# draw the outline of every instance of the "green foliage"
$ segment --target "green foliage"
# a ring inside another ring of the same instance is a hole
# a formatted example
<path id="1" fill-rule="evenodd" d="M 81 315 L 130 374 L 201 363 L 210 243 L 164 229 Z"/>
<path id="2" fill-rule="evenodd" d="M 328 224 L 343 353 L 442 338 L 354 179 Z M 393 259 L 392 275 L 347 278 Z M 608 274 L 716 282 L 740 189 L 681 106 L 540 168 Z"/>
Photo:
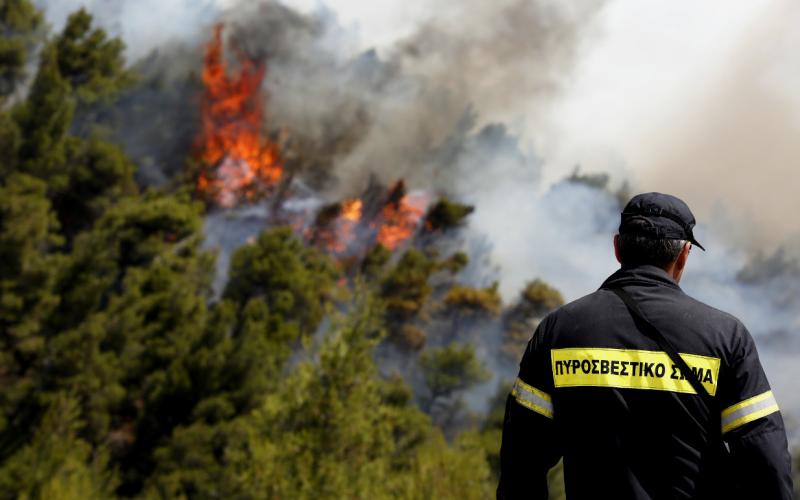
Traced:
<path id="1" fill-rule="evenodd" d="M 56 287 L 64 299 L 50 321 L 57 333 L 49 340 L 43 361 L 48 367 L 41 377 L 42 399 L 46 400 L 65 392 L 76 395 L 87 426 L 83 433 L 93 444 L 108 443 L 122 464 L 122 487 L 136 489 L 148 472 L 152 450 L 174 426 L 186 420 L 198 400 L 193 384 L 193 355 L 203 336 L 213 265 L 212 256 L 200 252 L 197 232 L 200 227 L 198 206 L 179 199 L 151 194 L 138 199 L 124 199 L 100 218 L 92 230 L 76 238 L 73 251 Z"/>
<path id="2" fill-rule="evenodd" d="M 271 311 L 286 318 L 293 318 L 300 334 L 309 334 L 314 330 L 325 312 L 324 301 L 332 291 L 338 272 L 330 259 L 314 249 L 308 247 L 295 236 L 291 228 L 283 227 L 263 232 L 255 242 L 240 249 L 232 258 L 230 278 L 223 295 L 241 306 L 256 297 L 264 301 Z"/>
<path id="3" fill-rule="evenodd" d="M 384 268 L 391 258 L 391 251 L 382 245 L 378 244 L 369 250 L 362 260 L 361 265 L 361 271 L 365 278 L 369 280 L 376 280 L 382 275 Z"/>
<path id="4" fill-rule="evenodd" d="M 42 24 L 43 16 L 29 0 L 3 0 L 0 5 L 0 106 L 6 97 L 14 92 L 19 82 L 25 75 L 25 69 L 28 59 L 28 52 L 38 37 L 38 31 Z"/>
<path id="5" fill-rule="evenodd" d="M 21 33 L 29 33 L 38 28 L 41 24 L 43 16 L 29 0 L 4 0 L 0 7 L 0 28 L 5 36 Z"/>
<path id="6" fill-rule="evenodd" d="M 381 297 L 385 300 L 387 311 L 393 320 L 408 320 L 420 311 L 424 305 L 432 290 L 428 282 L 429 278 L 437 268 L 437 262 L 418 250 L 409 249 L 400 259 L 383 280 L 381 290 Z"/>
<path id="7" fill-rule="evenodd" d="M 409 351 L 418 351 L 424 347 L 428 333 L 421 328 L 429 319 L 430 313 L 436 310 L 438 306 L 430 300 L 436 289 L 440 290 L 449 286 L 449 279 L 443 281 L 441 271 L 446 271 L 452 275 L 466 265 L 468 259 L 465 253 L 457 252 L 443 260 L 437 260 L 437 252 L 411 249 L 404 253 L 388 270 L 384 269 L 391 254 L 380 245 L 366 255 L 362 269 L 370 283 L 380 277 L 378 292 L 385 305 L 390 340 Z M 456 301 L 463 298 L 462 290 L 456 290 L 450 298 Z M 451 305 L 457 308 L 455 301 Z"/>
<path id="8" fill-rule="evenodd" d="M 134 167 L 119 147 L 104 141 L 97 135 L 87 140 L 72 138 L 67 142 L 67 165 L 66 169 L 68 180 L 65 188 L 54 193 L 54 207 L 57 211 L 63 232 L 70 236 L 93 225 L 96 219 L 119 199 L 136 193 L 137 189 L 133 179 Z"/>
<path id="9" fill-rule="evenodd" d="M 386 459 L 393 447 L 391 415 L 382 409 L 380 384 L 376 377 L 371 352 L 380 335 L 380 311 L 366 302 L 326 339 L 316 365 L 302 364 L 274 396 L 268 398 L 256 416 L 256 427 L 267 432 L 266 447 L 260 446 L 259 453 L 274 454 L 274 472 L 267 473 L 247 467 L 245 478 L 269 497 L 374 498 L 384 486 L 389 464 Z"/>
<path id="10" fill-rule="evenodd" d="M 427 335 L 424 330 L 415 325 L 407 323 L 403 323 L 394 329 L 394 339 L 402 346 L 412 351 L 419 351 L 424 347 L 427 339 Z"/>
<path id="11" fill-rule="evenodd" d="M 491 479 L 490 472 L 484 458 L 479 435 L 473 433 L 466 433 L 457 439 L 453 446 L 448 446 L 442 437 L 437 435 L 418 450 L 418 455 L 413 464 L 408 487 L 400 497 L 411 499 L 430 498 L 485 499 L 494 497 L 495 484 Z"/>
<path id="12" fill-rule="evenodd" d="M 474 211 L 474 207 L 453 202 L 444 196 L 435 204 L 429 208 L 425 218 L 425 226 L 428 231 L 437 231 L 450 229 L 463 225 L 464 219 Z"/>
<path id="13" fill-rule="evenodd" d="M 23 140 L 20 146 L 20 164 L 24 171 L 47 182 L 48 189 L 64 189 L 68 181 L 64 167 L 66 160 L 66 135 L 74 115 L 74 103 L 70 96 L 71 92 L 69 84 L 59 73 L 56 49 L 52 46 L 46 46 L 40 56 L 39 68 L 27 101 L 15 110 L 15 118 L 18 123 Z"/>
<path id="14" fill-rule="evenodd" d="M 22 138 L 19 128 L 9 113 L 0 112 L 0 151 L 4 152 L 0 160 L 0 183 L 2 183 L 10 174 L 16 170 L 18 153 Z"/>
<path id="15" fill-rule="evenodd" d="M 454 342 L 444 347 L 429 350 L 423 353 L 421 360 L 421 364 L 425 379 L 433 399 L 449 396 L 455 392 L 466 389 L 477 383 L 485 381 L 489 378 L 489 374 L 476 357 L 474 347 L 470 344 L 460 345 Z"/>
<path id="16" fill-rule="evenodd" d="M 0 466 L 0 495 L 4 498 L 53 499 L 73 500 L 110 498 L 116 485 L 114 474 L 107 469 L 108 458 L 105 453 L 93 453 L 89 444 L 77 436 L 81 426 L 78 406 L 75 401 L 64 397 L 58 397 L 45 414 L 32 442 L 20 450 Z"/>
<path id="17" fill-rule="evenodd" d="M 477 288 L 462 286 L 453 286 L 447 292 L 444 299 L 444 303 L 451 312 L 464 313 L 479 316 L 494 316 L 500 313 L 502 306 L 502 302 L 498 290 L 498 284 L 496 281 L 492 286 L 485 288 Z"/>
<path id="18" fill-rule="evenodd" d="M 541 280 L 535 279 L 527 284 L 525 288 L 521 293 L 520 306 L 525 308 L 532 313 L 542 315 L 563 305 L 564 301 L 563 297 L 559 291 Z"/>
<path id="19" fill-rule="evenodd" d="M 25 175 L 14 174 L 4 186 L 0 185 L 0 377 L 3 381 L 3 389 L 0 393 L 0 443 L 18 440 L 23 434 L 20 429 L 30 425 L 28 421 L 29 395 L 35 386 L 35 364 L 44 349 L 45 339 L 43 327 L 60 300 L 53 290 L 57 271 L 62 259 L 50 251 L 61 242 L 56 233 L 58 224 L 44 195 L 45 187 L 42 182 Z"/>
<path id="20" fill-rule="evenodd" d="M 560 292 L 540 279 L 535 279 L 527 284 L 521 293 L 517 302 L 505 312 L 503 320 L 504 326 L 504 339 L 502 349 L 503 353 L 511 360 L 516 361 L 520 359 L 527 343 L 534 331 L 540 319 L 549 312 L 564 304 L 564 299 Z"/>
<path id="21" fill-rule="evenodd" d="M 229 498 L 429 498 L 484 498 L 494 490 L 479 438 L 476 434 L 463 435 L 451 447 L 431 425 L 429 419 L 412 405 L 412 392 L 397 376 L 382 381 L 377 375 L 372 351 L 382 337 L 382 307 L 362 288 L 357 294 L 354 310 L 344 319 L 338 319 L 324 341 L 316 359 L 302 362 L 277 386 L 270 390 L 257 410 L 222 424 L 198 423 L 176 429 L 169 444 L 156 452 L 157 466 L 146 491 L 150 497 Z"/>
<path id="22" fill-rule="evenodd" d="M 491 287 L 477 288 L 455 285 L 451 286 L 444 295 L 444 307 L 441 312 L 442 316 L 450 319 L 450 329 L 444 335 L 444 340 L 452 340 L 460 337 L 463 338 L 465 333 L 469 333 L 469 328 L 476 326 L 499 315 L 502 308 L 502 300 L 498 291 L 498 283 L 494 283 Z"/>
<path id="23" fill-rule="evenodd" d="M 91 29 L 91 15 L 82 10 L 70 16 L 62 33 L 53 41 L 45 45 L 40 56 L 39 67 L 27 100 L 14 110 L 15 119 L 19 125 L 22 141 L 19 148 L 21 165 L 25 171 L 47 182 L 50 192 L 64 193 L 66 189 L 74 187 L 70 183 L 70 174 L 76 174 L 78 187 L 84 187 L 87 182 L 80 169 L 70 173 L 72 162 L 81 163 L 99 155 L 107 159 L 96 173 L 104 176 L 98 178 L 97 182 L 109 180 L 106 176 L 116 172 L 115 181 L 130 174 L 131 167 L 120 166 L 124 162 L 110 145 L 101 145 L 97 140 L 84 145 L 67 134 L 73 118 L 77 101 L 88 102 L 109 97 L 129 83 L 131 76 L 125 69 L 122 56 L 123 44 L 119 39 L 108 39 L 103 29 Z M 118 164 L 109 168 L 110 163 Z"/>
<path id="24" fill-rule="evenodd" d="M 6 185 L 0 187 L 0 331 L 2 335 L 3 357 L 10 355 L 23 359 L 41 347 L 41 339 L 38 333 L 47 314 L 57 304 L 57 298 L 52 293 L 55 267 L 59 259 L 47 252 L 60 241 L 56 233 L 58 224 L 44 195 L 45 187 L 42 182 L 25 175 L 14 175 Z M 8 368 L 10 363 L 1 363 Z"/>
<path id="25" fill-rule="evenodd" d="M 512 384 L 508 381 L 505 381 L 499 385 L 497 390 L 489 405 L 489 410 L 481 427 L 481 436 L 488 463 L 492 472 L 494 481 L 499 482 L 500 466 L 500 448 L 505 412 L 507 398 L 511 391 Z"/>
<path id="26" fill-rule="evenodd" d="M 466 267 L 469 262 L 469 258 L 467 254 L 459 251 L 454 253 L 448 258 L 440 263 L 440 269 L 446 270 L 452 274 L 456 274 Z"/>
<path id="27" fill-rule="evenodd" d="M 125 70 L 123 57 L 124 45 L 120 39 L 108 39 L 104 30 L 100 28 L 92 28 L 92 16 L 82 8 L 69 17 L 62 32 L 54 43 L 58 54 L 58 66 L 60 73 L 70 84 L 72 88 L 83 101 L 90 102 L 113 95 L 132 82 L 132 74 Z"/>

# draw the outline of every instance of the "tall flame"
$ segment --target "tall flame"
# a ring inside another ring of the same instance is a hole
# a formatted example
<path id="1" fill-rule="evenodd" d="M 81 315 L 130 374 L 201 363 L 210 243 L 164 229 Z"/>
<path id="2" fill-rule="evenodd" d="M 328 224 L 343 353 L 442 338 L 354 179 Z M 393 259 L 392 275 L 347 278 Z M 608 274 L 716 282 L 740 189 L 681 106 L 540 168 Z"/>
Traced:
<path id="1" fill-rule="evenodd" d="M 214 35 L 206 48 L 202 78 L 205 89 L 202 105 L 202 125 L 198 140 L 200 152 L 199 158 L 203 165 L 197 183 L 197 189 L 223 206 L 230 207 L 242 200 L 250 200 L 274 187 L 280 179 L 283 170 L 276 145 L 261 135 L 264 111 L 263 103 L 259 91 L 265 75 L 265 66 L 241 57 L 239 72 L 232 76 L 227 73 L 223 59 L 222 24 L 214 27 Z"/>

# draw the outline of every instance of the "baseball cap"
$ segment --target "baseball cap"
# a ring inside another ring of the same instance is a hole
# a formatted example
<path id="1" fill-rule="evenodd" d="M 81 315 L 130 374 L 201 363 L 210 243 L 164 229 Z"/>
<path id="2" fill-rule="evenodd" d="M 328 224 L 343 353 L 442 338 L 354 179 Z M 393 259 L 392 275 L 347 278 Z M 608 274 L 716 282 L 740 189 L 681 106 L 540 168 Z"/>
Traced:
<path id="1" fill-rule="evenodd" d="M 654 192 L 638 194 L 630 200 L 621 213 L 620 234 L 633 234 L 658 239 L 673 239 L 686 240 L 704 250 L 703 246 L 694 238 L 693 231 L 695 224 L 695 219 L 687 204 L 675 196 Z"/>

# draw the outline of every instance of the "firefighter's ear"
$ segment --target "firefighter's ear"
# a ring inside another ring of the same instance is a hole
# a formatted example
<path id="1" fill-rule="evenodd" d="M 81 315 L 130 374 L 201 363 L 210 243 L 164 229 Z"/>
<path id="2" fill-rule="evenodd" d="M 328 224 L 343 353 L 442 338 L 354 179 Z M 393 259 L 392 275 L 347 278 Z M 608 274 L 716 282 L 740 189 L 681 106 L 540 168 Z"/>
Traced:
<path id="1" fill-rule="evenodd" d="M 692 243 L 687 241 L 684 244 L 675 262 L 672 273 L 674 278 L 676 282 L 679 282 L 682 276 L 692 245 Z"/>
<path id="2" fill-rule="evenodd" d="M 619 233 L 614 236 L 613 244 L 614 248 L 615 256 L 617 260 L 620 264 L 622 263 L 621 258 L 619 246 Z"/>

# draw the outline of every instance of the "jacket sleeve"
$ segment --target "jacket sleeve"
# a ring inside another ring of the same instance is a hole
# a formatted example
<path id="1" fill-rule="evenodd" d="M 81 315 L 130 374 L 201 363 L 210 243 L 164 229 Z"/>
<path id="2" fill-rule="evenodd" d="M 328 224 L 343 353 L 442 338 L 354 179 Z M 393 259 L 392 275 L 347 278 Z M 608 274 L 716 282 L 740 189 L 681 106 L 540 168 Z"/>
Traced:
<path id="1" fill-rule="evenodd" d="M 721 417 L 723 437 L 728 444 L 731 454 L 724 474 L 731 483 L 737 483 L 737 489 L 742 498 L 793 499 L 791 461 L 783 419 L 760 362 L 753 338 L 741 325 L 735 337 L 737 341 L 727 377 L 728 381 L 720 395 L 722 411 Z"/>
<path id="2" fill-rule="evenodd" d="M 548 498 L 547 473 L 557 462 L 561 455 L 555 422 L 552 398 L 552 376 L 549 360 L 549 351 L 542 347 L 543 321 L 529 343 L 520 365 L 519 374 L 507 399 L 500 455 L 500 480 L 497 491 L 497 499 L 514 499 L 519 498 L 544 500 Z"/>

